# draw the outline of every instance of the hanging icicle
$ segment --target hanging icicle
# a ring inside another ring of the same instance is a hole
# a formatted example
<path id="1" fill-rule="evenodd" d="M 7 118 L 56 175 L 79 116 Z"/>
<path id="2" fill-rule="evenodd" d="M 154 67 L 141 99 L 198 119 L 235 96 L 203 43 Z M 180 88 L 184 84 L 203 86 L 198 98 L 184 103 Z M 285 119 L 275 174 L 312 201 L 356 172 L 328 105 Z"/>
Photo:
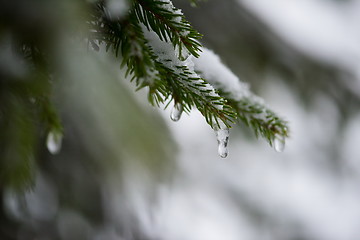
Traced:
<path id="1" fill-rule="evenodd" d="M 214 126 L 214 130 L 217 138 L 218 146 L 218 154 L 221 156 L 219 157 L 226 158 L 228 155 L 228 149 L 229 133 L 229 129 L 223 122 L 219 122 L 220 127 L 217 125 Z"/>
<path id="2" fill-rule="evenodd" d="M 275 151 L 279 152 L 283 152 L 285 148 L 285 137 L 281 135 L 276 135 L 274 139 L 274 147 Z"/>

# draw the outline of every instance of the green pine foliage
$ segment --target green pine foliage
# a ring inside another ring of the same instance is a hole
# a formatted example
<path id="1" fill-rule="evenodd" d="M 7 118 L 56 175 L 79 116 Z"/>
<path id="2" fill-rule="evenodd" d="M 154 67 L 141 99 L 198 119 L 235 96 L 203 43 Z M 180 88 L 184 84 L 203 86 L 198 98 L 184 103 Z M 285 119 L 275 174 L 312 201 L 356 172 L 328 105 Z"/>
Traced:
<path id="1" fill-rule="evenodd" d="M 181 13 L 178 9 L 174 8 L 171 3 L 160 1 L 141 0 L 143 1 L 134 1 L 127 17 L 123 19 L 114 19 L 107 11 L 103 2 L 98 3 L 89 22 L 90 26 L 90 42 L 98 41 L 100 43 L 105 43 L 107 50 L 111 50 L 117 56 L 121 56 L 122 60 L 122 66 L 127 66 L 127 73 L 136 84 L 138 88 L 149 87 L 149 102 L 155 105 L 168 104 L 173 100 L 178 103 L 181 103 L 186 111 L 188 111 L 195 106 L 204 116 L 207 122 L 212 126 L 219 119 L 228 125 L 235 116 L 231 108 L 226 103 L 224 99 L 211 93 L 212 90 L 206 87 L 210 85 L 203 79 L 194 75 L 185 65 L 176 65 L 173 69 L 167 66 L 156 56 L 144 35 L 141 25 L 142 24 L 150 31 L 154 31 L 159 37 L 161 41 L 170 42 L 174 45 L 174 52 L 177 48 L 180 61 L 184 59 L 183 55 L 187 52 L 197 57 L 199 54 L 201 45 L 198 41 L 201 36 L 190 24 Z"/>
<path id="2" fill-rule="evenodd" d="M 201 49 L 201 45 L 199 42 L 202 36 L 191 26 L 179 9 L 177 9 L 167 2 L 146 0 L 138 0 L 134 7 L 137 19 L 149 29 L 154 30 L 162 41 L 169 41 L 173 43 L 174 48 L 178 48 L 180 58 L 182 59 L 182 52 L 184 48 L 197 58 Z"/>
<path id="3" fill-rule="evenodd" d="M 272 147 L 276 138 L 281 141 L 289 136 L 287 122 L 279 117 L 271 110 L 262 104 L 255 102 L 248 98 L 246 98 L 237 101 L 233 99 L 229 99 L 229 105 L 233 107 L 237 114 L 238 119 L 253 130 L 256 136 L 257 137 L 261 136 L 267 140 Z"/>
<path id="4" fill-rule="evenodd" d="M 209 125 L 214 128 L 222 122 L 229 127 L 238 119 L 254 130 L 256 135 L 264 137 L 272 145 L 275 138 L 288 137 L 288 130 L 287 123 L 270 110 L 250 98 L 239 100 L 232 99 L 221 89 L 215 89 L 203 78 L 198 75 L 186 63 L 187 56 L 199 57 L 202 47 L 200 40 L 202 35 L 192 27 L 180 10 L 174 7 L 170 0 L 129 0 L 129 9 L 125 15 L 113 16 L 107 7 L 105 0 L 83 2 L 86 10 L 83 17 L 86 30 L 84 37 L 89 45 L 96 51 L 103 49 L 119 59 L 119 65 L 124 68 L 129 79 L 135 83 L 137 89 L 147 88 L 149 102 L 155 106 L 168 105 L 173 101 L 183 106 L 184 110 L 188 112 L 196 107 L 202 114 Z M 31 67 L 30 73 L 27 77 L 36 80 L 32 81 L 14 81 L 0 80 L 0 98 L 1 102 L 0 111 L 0 121 L 1 129 L 9 129 L 1 134 L 0 149 L 1 158 L 0 175 L 5 179 L 0 179 L 3 184 L 21 186 L 31 177 L 36 155 L 36 140 L 51 131 L 62 132 L 61 122 L 52 101 L 53 73 L 54 62 L 51 58 L 51 49 L 56 46 L 53 42 L 41 44 L 48 35 L 40 33 L 38 39 L 19 38 L 17 44 L 14 48 L 17 52 Z M 171 57 L 164 59 L 154 49 L 146 35 L 146 31 L 155 33 L 161 42 L 171 44 L 173 48 L 172 53 L 176 58 Z M 19 174 L 24 177 L 19 181 L 12 180 L 13 174 Z M 17 156 L 17 160 L 6 159 L 10 156 Z M 191 4 L 196 5 L 198 1 L 190 0 Z M 3 140 L 10 139 L 10 143 Z"/>
<path id="5" fill-rule="evenodd" d="M 176 65 L 175 69 L 170 68 L 162 63 L 152 49 L 144 35 L 141 25 L 145 26 L 147 30 L 155 32 L 161 41 L 171 42 L 180 61 L 184 60 L 184 52 L 187 51 L 195 57 L 199 56 L 202 47 L 200 43 L 201 35 L 190 24 L 180 10 L 173 7 L 170 1 L 138 0 L 134 0 L 127 16 L 123 18 L 114 20 L 108 13 L 103 2 L 97 3 L 97 9 L 94 13 L 90 28 L 93 32 L 91 42 L 98 40 L 100 44 L 104 41 L 107 50 L 111 49 L 114 54 L 122 58 L 122 66 L 127 68 L 127 72 L 135 82 L 138 88 L 149 87 L 149 100 L 153 105 L 168 104 L 173 100 L 177 103 L 181 103 L 187 112 L 194 106 L 203 114 L 207 122 L 212 126 L 220 119 L 228 126 L 237 118 L 255 131 L 256 136 L 263 136 L 271 145 L 277 135 L 288 137 L 287 123 L 270 110 L 248 98 L 239 102 L 228 97 L 214 96 L 208 94 L 212 91 L 206 88 L 208 84 L 205 78 L 195 77 L 186 65 Z M 261 113 L 266 113 L 266 120 L 259 117 Z"/>

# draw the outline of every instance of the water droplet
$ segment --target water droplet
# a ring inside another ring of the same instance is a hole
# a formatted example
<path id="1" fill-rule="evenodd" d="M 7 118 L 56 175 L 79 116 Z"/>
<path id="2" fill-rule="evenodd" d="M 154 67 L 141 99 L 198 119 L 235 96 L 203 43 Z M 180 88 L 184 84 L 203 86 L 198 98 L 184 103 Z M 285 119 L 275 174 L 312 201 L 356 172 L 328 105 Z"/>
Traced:
<path id="1" fill-rule="evenodd" d="M 285 138 L 286 137 L 282 136 L 277 135 L 276 137 L 275 135 L 274 143 L 274 147 L 277 152 L 283 152 L 285 148 Z"/>
<path id="2" fill-rule="evenodd" d="M 178 121 L 181 117 L 183 110 L 183 105 L 180 103 L 176 103 L 173 108 L 171 112 L 170 118 L 174 121 Z"/>
<path id="3" fill-rule="evenodd" d="M 60 152 L 62 144 L 62 140 L 63 136 L 61 132 L 54 130 L 56 131 L 50 131 L 48 134 L 46 143 L 47 147 L 47 148 L 51 154 L 56 154 Z"/>
<path id="4" fill-rule="evenodd" d="M 228 154 L 228 148 L 229 134 L 229 130 L 227 126 L 221 122 L 220 127 L 216 125 L 214 128 L 216 135 L 218 143 L 218 153 L 222 158 L 226 158 Z"/>

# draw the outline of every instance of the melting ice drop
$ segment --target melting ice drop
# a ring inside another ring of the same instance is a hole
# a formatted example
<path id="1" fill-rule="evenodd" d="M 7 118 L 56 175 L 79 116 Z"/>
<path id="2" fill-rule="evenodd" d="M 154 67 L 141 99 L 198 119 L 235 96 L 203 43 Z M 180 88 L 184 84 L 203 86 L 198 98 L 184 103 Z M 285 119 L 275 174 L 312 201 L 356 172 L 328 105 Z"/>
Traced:
<path id="1" fill-rule="evenodd" d="M 285 140 L 284 136 L 276 136 L 274 140 L 274 147 L 277 152 L 283 152 L 285 148 Z"/>
<path id="2" fill-rule="evenodd" d="M 182 114 L 183 110 L 183 105 L 180 103 L 176 103 L 173 108 L 171 112 L 170 118 L 174 121 L 178 121 L 180 118 Z"/>
<path id="3" fill-rule="evenodd" d="M 217 126 L 214 128 L 216 135 L 218 143 L 218 153 L 222 158 L 226 158 L 228 154 L 228 149 L 229 131 L 228 126 L 227 128 L 224 124 L 220 126 L 220 128 Z"/>

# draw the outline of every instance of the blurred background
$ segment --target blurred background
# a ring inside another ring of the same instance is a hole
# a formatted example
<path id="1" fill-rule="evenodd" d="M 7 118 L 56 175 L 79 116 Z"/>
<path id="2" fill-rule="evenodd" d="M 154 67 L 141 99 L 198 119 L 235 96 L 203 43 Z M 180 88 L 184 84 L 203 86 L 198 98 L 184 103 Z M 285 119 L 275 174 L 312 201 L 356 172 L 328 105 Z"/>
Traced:
<path id="1" fill-rule="evenodd" d="M 0 0 L 0 207 L 0 239 L 22 239 L 179 240 L 358 240 L 360 235 L 360 89 L 360 0 L 251 0 L 203 1 L 195 9 L 185 0 L 172 1 L 203 36 L 202 44 L 216 52 L 227 66 L 256 92 L 272 109 L 289 122 L 290 135 L 283 153 L 277 153 L 264 140 L 255 138 L 250 130 L 240 124 L 231 129 L 229 155 L 225 160 L 218 156 L 215 134 L 196 109 L 188 115 L 184 114 L 179 122 L 172 122 L 169 117 L 171 109 L 158 109 L 149 105 L 146 90 L 135 92 L 135 86 L 126 79 L 119 67 L 121 61 L 102 51 L 82 50 L 81 42 L 67 36 L 83 37 L 82 19 L 86 5 L 80 1 Z M 34 75 L 32 68 L 14 49 L 16 45 L 25 41 L 37 43 L 51 57 L 50 62 L 56 73 L 50 76 L 50 85 L 43 75 Z M 36 113 L 38 105 L 50 112 L 49 116 L 59 114 L 63 127 L 59 127 L 55 120 L 48 120 L 55 135 L 63 132 L 62 146 L 58 154 L 50 154 L 47 144 L 60 148 L 58 139 L 49 141 Z M 127 11 L 126 1 L 109 0 L 108 4 L 121 15 Z M 27 179 L 33 179 L 26 191 L 17 190 Z M 54 104 L 54 110 L 47 106 L 48 100 Z"/>

